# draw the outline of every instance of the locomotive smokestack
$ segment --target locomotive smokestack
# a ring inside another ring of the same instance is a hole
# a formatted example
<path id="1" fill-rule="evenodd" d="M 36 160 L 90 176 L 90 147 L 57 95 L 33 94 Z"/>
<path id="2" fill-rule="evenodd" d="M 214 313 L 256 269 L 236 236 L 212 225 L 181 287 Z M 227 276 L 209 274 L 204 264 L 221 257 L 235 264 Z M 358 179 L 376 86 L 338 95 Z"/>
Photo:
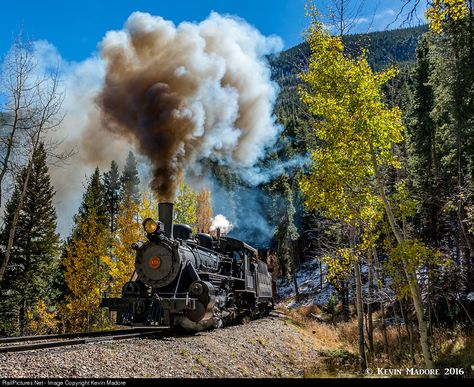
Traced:
<path id="1" fill-rule="evenodd" d="M 159 218 L 160 222 L 162 222 L 164 226 L 164 235 L 168 238 L 173 238 L 173 211 L 174 203 L 171 203 L 166 202 L 162 203 L 158 203 L 158 210 Z"/>

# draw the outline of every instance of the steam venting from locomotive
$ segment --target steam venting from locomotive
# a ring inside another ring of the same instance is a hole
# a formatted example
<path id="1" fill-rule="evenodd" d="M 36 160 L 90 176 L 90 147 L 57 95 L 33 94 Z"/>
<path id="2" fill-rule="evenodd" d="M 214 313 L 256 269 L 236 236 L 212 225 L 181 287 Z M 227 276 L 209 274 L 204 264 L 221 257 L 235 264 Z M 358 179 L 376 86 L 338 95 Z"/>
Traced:
<path id="1" fill-rule="evenodd" d="M 219 214 L 212 218 L 211 222 L 210 231 L 212 232 L 216 232 L 218 228 L 223 234 L 227 234 L 228 233 L 232 230 L 233 226 L 233 225 L 224 215 L 220 214 Z"/>
<path id="2" fill-rule="evenodd" d="M 281 50 L 281 40 L 275 37 L 266 38 L 242 20 L 213 13 L 201 23 L 182 23 L 176 27 L 172 22 L 145 13 L 135 12 L 129 18 L 122 31 L 109 31 L 100 45 L 101 56 L 106 62 L 106 73 L 103 87 L 96 100 L 101 112 L 102 125 L 110 132 L 117 134 L 133 142 L 141 153 L 149 158 L 153 171 L 151 186 L 164 201 L 173 201 L 178 182 L 188 169 L 195 174 L 202 174 L 204 161 L 210 160 L 239 169 L 252 168 L 263 155 L 266 149 L 274 143 L 280 130 L 274 121 L 272 110 L 277 91 L 274 83 L 270 79 L 270 70 L 265 63 L 265 55 Z"/>

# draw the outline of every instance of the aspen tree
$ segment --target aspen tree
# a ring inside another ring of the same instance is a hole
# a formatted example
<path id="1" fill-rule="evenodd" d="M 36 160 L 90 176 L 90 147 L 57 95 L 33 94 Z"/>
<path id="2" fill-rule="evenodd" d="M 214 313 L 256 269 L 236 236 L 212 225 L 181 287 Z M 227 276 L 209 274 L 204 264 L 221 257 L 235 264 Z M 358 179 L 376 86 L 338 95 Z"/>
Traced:
<path id="1" fill-rule="evenodd" d="M 174 210 L 174 223 L 181 223 L 190 225 L 191 227 L 195 227 L 196 223 L 197 194 L 184 180 L 180 183 L 178 194 L 175 201 Z"/>
<path id="2" fill-rule="evenodd" d="M 205 233 L 209 233 L 210 228 L 211 224 L 212 214 L 212 206 L 211 195 L 210 191 L 203 187 L 198 193 L 196 197 L 196 227 L 198 232 L 204 231 Z"/>
<path id="3" fill-rule="evenodd" d="M 428 331 L 419 287 L 416 276 L 416 266 L 408 262 L 413 258 L 408 255 L 410 243 L 397 223 L 390 200 L 387 195 L 383 174 L 384 169 L 401 167 L 393 151 L 393 145 L 402 142 L 404 129 L 399 107 L 389 108 L 383 102 L 381 87 L 397 73 L 393 68 L 377 74 L 373 73 L 363 53 L 357 60 L 344 55 L 341 37 L 332 37 L 324 28 L 315 9 L 311 7 L 309 11 L 312 22 L 306 33 L 311 52 L 309 70 L 301 75 L 304 85 L 299 88 L 300 97 L 316 120 L 314 128 L 321 145 L 312 152 L 313 164 L 311 174 L 299 182 L 309 209 L 323 209 L 328 217 L 343 220 L 357 227 L 369 221 L 376 222 L 382 208 L 401 252 L 401 256 L 406 262 L 404 269 L 417 317 L 422 351 L 427 368 L 434 368 L 428 338 Z M 355 266 L 360 263 L 355 259 Z"/>

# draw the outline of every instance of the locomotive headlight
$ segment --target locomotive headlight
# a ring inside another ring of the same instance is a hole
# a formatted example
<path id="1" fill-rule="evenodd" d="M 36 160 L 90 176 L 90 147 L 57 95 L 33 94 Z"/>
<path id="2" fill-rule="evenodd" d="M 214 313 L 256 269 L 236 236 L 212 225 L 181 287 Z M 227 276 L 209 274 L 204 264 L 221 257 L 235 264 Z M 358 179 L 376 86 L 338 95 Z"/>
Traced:
<path id="1" fill-rule="evenodd" d="M 143 222 L 143 226 L 146 232 L 150 234 L 154 233 L 157 230 L 158 226 L 156 222 L 151 218 L 146 218 Z"/>
<path id="2" fill-rule="evenodd" d="M 153 269 L 158 269 L 161 265 L 161 259 L 157 256 L 152 256 L 149 261 L 149 266 Z"/>

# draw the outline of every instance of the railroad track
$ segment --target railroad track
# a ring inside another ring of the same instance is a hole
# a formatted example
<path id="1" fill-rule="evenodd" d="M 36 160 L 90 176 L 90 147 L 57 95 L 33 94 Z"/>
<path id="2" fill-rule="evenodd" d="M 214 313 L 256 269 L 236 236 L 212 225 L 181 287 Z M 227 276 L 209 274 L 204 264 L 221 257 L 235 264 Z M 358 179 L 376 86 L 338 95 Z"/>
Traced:
<path id="1" fill-rule="evenodd" d="M 154 328 L 131 328 L 131 329 L 88 332 L 65 334 L 14 337 L 0 338 L 0 353 L 17 352 L 36 350 L 38 349 L 53 348 L 109 341 L 115 341 L 127 339 L 151 336 L 162 333 L 164 329 Z"/>

